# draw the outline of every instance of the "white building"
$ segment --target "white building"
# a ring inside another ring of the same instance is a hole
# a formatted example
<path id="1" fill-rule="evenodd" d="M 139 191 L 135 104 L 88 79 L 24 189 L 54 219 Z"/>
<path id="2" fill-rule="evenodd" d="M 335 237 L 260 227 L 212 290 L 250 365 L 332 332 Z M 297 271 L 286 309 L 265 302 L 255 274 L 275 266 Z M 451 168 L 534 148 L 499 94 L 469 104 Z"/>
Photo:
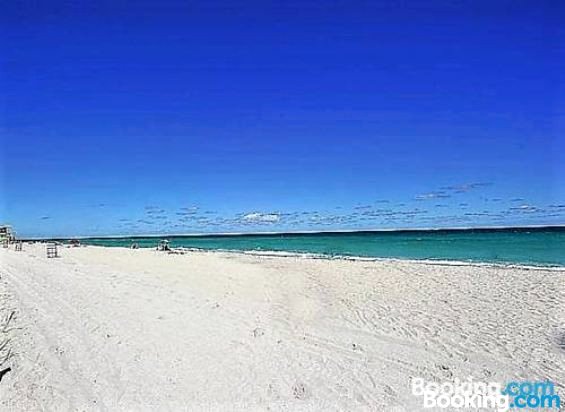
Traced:
<path id="1" fill-rule="evenodd" d="M 15 235 L 13 231 L 11 226 L 5 225 L 0 225 L 0 242 L 9 241 L 11 241 L 15 239 Z"/>

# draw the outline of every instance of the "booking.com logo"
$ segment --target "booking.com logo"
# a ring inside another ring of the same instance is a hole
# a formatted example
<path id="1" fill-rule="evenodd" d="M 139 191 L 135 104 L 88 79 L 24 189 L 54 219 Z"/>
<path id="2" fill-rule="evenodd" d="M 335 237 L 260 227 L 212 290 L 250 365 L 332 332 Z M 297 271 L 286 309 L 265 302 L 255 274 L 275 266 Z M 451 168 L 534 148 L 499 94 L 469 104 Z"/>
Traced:
<path id="1" fill-rule="evenodd" d="M 503 385 L 497 382 L 479 382 L 469 378 L 463 381 L 457 378 L 452 382 L 437 383 L 433 382 L 427 382 L 421 378 L 413 378 L 412 383 L 412 393 L 416 396 L 422 397 L 423 408 L 480 409 L 488 409 L 502 411 L 507 411 L 511 409 L 538 409 L 543 408 L 560 410 L 560 396 L 556 393 L 554 383 L 549 381 L 513 381 Z"/>
<path id="2" fill-rule="evenodd" d="M 556 394 L 554 382 L 548 381 L 523 381 L 521 382 L 513 381 L 506 384 L 502 393 L 509 396 L 510 400 L 510 408 L 555 408 L 560 409 L 560 397 Z"/>

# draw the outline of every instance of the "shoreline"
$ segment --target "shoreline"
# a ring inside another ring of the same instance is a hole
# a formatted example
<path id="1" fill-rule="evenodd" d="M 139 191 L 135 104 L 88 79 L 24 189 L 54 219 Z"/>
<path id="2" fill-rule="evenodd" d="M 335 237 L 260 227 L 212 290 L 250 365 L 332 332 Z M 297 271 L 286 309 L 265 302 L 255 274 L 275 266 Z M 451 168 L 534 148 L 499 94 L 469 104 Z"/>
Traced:
<path id="1" fill-rule="evenodd" d="M 319 254 L 304 252 L 291 252 L 271 250 L 249 250 L 227 249 L 211 249 L 191 247 L 180 247 L 171 247 L 172 254 L 179 252 L 222 253 L 240 255 L 272 257 L 280 257 L 278 258 L 291 257 L 304 259 L 325 260 L 333 260 L 375 262 L 388 262 L 392 263 L 399 262 L 428 265 L 451 266 L 489 267 L 503 269 L 545 270 L 560 272 L 565 272 L 565 265 L 548 264 L 530 265 L 515 263 L 469 261 L 444 259 L 418 259 L 394 257 L 373 257 L 341 255 Z M 109 246 L 84 244 L 79 247 L 90 247 L 131 250 L 154 250 L 154 247 L 139 247 L 139 249 L 133 249 L 122 246 Z"/>

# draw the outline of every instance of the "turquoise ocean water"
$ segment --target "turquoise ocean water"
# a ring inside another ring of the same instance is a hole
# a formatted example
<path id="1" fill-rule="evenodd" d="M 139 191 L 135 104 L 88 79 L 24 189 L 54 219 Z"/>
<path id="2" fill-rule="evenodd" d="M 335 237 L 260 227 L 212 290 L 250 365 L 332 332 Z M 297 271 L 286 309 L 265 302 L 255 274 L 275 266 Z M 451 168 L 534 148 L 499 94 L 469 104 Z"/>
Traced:
<path id="1" fill-rule="evenodd" d="M 254 251 L 269 251 L 323 255 L 380 258 L 422 259 L 533 265 L 565 266 L 565 226 L 557 228 L 496 229 L 413 231 L 334 233 L 258 235 L 202 236 L 122 237 L 118 238 L 90 238 L 81 240 L 85 244 L 108 246 L 129 247 L 134 241 L 141 247 L 155 247 L 161 238 L 171 241 L 171 246 L 212 250 Z"/>

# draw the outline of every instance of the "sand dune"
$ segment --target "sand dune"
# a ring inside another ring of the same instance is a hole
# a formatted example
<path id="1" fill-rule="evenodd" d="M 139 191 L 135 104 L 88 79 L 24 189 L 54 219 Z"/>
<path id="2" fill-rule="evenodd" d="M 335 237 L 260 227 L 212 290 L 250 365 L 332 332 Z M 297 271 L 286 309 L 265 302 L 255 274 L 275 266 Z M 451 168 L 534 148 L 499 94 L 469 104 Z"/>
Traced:
<path id="1" fill-rule="evenodd" d="M 563 390 L 565 363 L 565 271 L 390 261 L 375 262 L 256 256 L 240 254 L 193 252 L 178 256 L 145 249 L 136 250 L 94 247 L 64 248 L 59 259 L 46 259 L 43 245 L 25 245 L 23 252 L 0 249 L 0 301 L 4 323 L 0 339 L 9 343 L 0 352 L 1 368 L 11 367 L 0 382 L 0 403 L 5 410 L 266 410 L 421 410 L 420 401 L 410 393 L 410 378 L 419 377 L 439 381 L 470 377 L 487 380 L 550 378 Z"/>

